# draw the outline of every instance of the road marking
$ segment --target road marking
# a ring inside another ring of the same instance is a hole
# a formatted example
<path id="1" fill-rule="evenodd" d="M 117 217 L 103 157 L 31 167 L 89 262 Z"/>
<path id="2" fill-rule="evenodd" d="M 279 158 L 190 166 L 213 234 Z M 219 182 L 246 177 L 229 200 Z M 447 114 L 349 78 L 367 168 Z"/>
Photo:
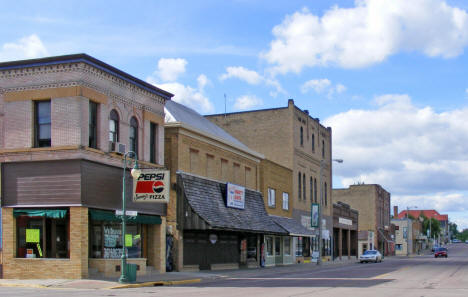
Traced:
<path id="1" fill-rule="evenodd" d="M 312 277 L 310 278 L 227 278 L 230 280 L 372 280 L 372 278 L 333 278 L 317 277 Z"/>

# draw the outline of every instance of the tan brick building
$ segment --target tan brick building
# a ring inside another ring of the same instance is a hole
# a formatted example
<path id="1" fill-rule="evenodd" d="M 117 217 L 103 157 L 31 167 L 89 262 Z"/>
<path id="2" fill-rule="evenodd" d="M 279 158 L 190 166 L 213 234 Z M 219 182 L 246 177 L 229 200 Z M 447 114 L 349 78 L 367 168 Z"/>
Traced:
<path id="1" fill-rule="evenodd" d="M 305 227 L 311 229 L 310 222 L 311 203 L 320 203 L 320 165 L 323 161 L 323 174 L 322 178 L 323 190 L 323 199 L 322 203 L 323 213 L 323 255 L 330 260 L 331 252 L 331 237 L 333 233 L 331 189 L 332 182 L 331 163 L 331 128 L 322 126 L 317 118 L 310 117 L 308 110 L 302 110 L 294 105 L 294 101 L 290 98 L 287 107 L 205 116 L 211 121 L 224 129 L 251 148 L 265 155 L 266 159 L 292 170 L 292 183 L 293 187 L 290 199 L 292 203 L 292 217 L 301 223 Z M 316 237 L 295 242 L 297 256 L 304 250 L 303 254 L 307 260 L 310 256 L 310 250 L 318 250 L 318 242 Z M 317 234 L 319 230 L 314 230 Z"/>
<path id="2" fill-rule="evenodd" d="M 266 254 L 267 264 L 275 265 L 274 246 L 274 237 L 289 237 L 286 231 L 280 227 L 268 216 L 267 211 L 276 215 L 291 216 L 291 211 L 289 197 L 291 193 L 290 170 L 281 166 L 265 160 L 263 155 L 254 151 L 191 109 L 172 101 L 166 103 L 165 146 L 165 164 L 171 172 L 171 197 L 178 197 L 169 203 L 167 217 L 168 231 L 174 239 L 174 246 L 171 250 L 175 270 L 220 269 L 244 267 L 254 267 L 261 264 L 261 246 L 269 235 L 272 239 L 264 249 L 271 252 L 271 264 Z M 227 182 L 245 188 L 245 208 L 238 210 L 227 206 L 226 198 Z M 267 193 L 273 189 L 278 193 L 270 200 L 259 191 Z M 290 242 L 288 251 L 292 250 Z"/>
<path id="3" fill-rule="evenodd" d="M 359 212 L 359 239 L 358 254 L 361 255 L 365 250 L 374 249 L 381 251 L 383 255 L 393 254 L 394 250 L 394 243 L 390 235 L 390 193 L 377 184 L 361 184 L 357 185 L 352 185 L 347 189 L 333 189 L 333 202 L 343 202 Z"/>
<path id="4" fill-rule="evenodd" d="M 164 158 L 164 105 L 173 95 L 85 54 L 0 63 L 0 160 L 2 179 L 1 190 L 2 254 L 3 278 L 85 278 L 94 273 L 117 277 L 120 273 L 120 259 L 123 243 L 119 219 L 114 212 L 122 207 L 123 153 L 131 150 L 137 153 L 142 168 L 162 168 Z M 138 274 L 144 274 L 149 268 L 165 272 L 165 242 L 166 204 L 140 204 L 132 202 L 132 178 L 126 171 L 126 184 L 127 210 L 137 211 L 138 215 L 129 219 L 126 235 L 133 241 L 124 243 L 129 258 L 128 262 L 138 264 Z"/>

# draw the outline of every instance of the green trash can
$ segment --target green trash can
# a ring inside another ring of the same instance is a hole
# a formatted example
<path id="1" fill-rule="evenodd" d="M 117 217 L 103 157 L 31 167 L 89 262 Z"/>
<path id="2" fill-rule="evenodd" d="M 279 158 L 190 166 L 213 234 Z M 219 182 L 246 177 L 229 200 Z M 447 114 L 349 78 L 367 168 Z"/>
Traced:
<path id="1" fill-rule="evenodd" d="M 127 264 L 127 271 L 128 281 L 131 282 L 136 282 L 136 276 L 137 268 L 137 264 Z"/>

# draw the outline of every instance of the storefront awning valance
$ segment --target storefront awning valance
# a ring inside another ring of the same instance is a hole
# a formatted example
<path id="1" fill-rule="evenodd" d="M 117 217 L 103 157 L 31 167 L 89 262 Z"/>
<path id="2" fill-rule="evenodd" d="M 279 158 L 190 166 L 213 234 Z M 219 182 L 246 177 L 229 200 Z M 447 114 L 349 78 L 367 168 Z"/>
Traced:
<path id="1" fill-rule="evenodd" d="M 44 217 L 49 218 L 60 219 L 65 218 L 67 214 L 67 210 L 58 209 L 54 210 L 50 209 L 15 209 L 13 212 L 14 217 L 22 216 L 35 217 Z"/>
<path id="2" fill-rule="evenodd" d="M 90 209 L 89 211 L 89 215 L 93 220 L 113 222 L 121 222 L 122 218 L 114 213 L 109 211 Z M 148 224 L 161 224 L 162 220 L 161 220 L 160 216 L 140 215 L 135 216 L 127 216 L 127 222 L 131 223 Z"/>

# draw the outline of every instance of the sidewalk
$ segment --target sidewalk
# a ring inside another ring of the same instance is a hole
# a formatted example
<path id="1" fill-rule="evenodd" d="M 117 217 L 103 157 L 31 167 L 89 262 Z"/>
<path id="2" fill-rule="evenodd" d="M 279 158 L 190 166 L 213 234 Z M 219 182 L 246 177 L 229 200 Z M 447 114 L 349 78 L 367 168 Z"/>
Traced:
<path id="1" fill-rule="evenodd" d="M 258 268 L 231 270 L 195 272 L 170 272 L 163 274 L 154 273 L 149 275 L 141 276 L 137 276 L 137 282 L 130 284 L 122 284 L 118 283 L 118 278 L 106 279 L 33 279 L 28 280 L 16 279 L 0 279 L 0 286 L 17 287 L 46 288 L 61 288 L 84 289 L 114 289 L 173 285 L 190 284 L 208 280 L 213 280 L 221 278 L 254 276 L 260 273 L 265 274 L 277 274 L 321 268 L 315 263 L 304 263 L 302 264 L 295 264 L 284 266 L 278 266 L 262 268 Z M 347 265 L 351 265 L 358 262 L 356 258 L 349 259 L 347 259 L 323 262 L 322 268 L 332 266 Z"/>

